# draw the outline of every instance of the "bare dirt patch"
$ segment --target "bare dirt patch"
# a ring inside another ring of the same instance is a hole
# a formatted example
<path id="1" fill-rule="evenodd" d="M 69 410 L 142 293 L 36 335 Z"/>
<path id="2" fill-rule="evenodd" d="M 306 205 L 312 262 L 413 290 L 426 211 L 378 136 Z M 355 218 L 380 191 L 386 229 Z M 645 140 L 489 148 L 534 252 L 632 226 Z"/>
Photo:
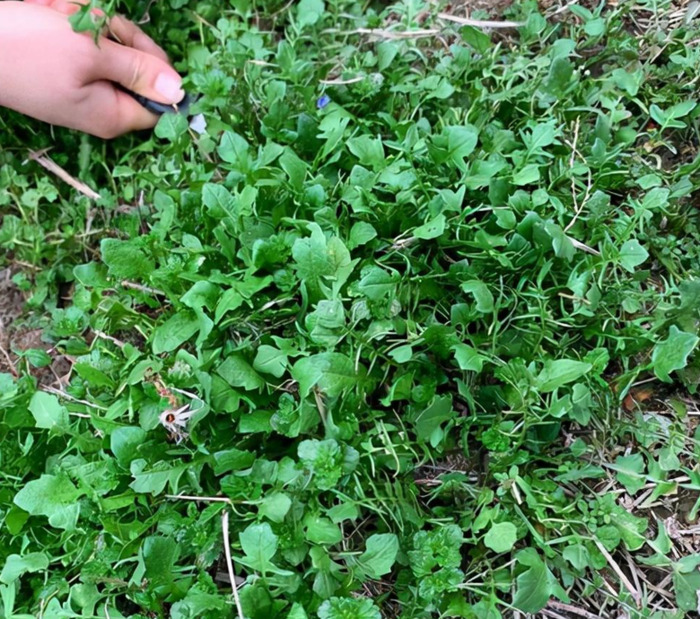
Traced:
<path id="1" fill-rule="evenodd" d="M 28 326 L 22 322 L 22 318 L 24 313 L 25 297 L 12 280 L 12 276 L 18 271 L 12 267 L 0 268 L 0 373 L 9 373 L 17 377 L 18 373 L 17 366 L 21 359 L 14 351 L 25 351 L 31 349 L 41 349 L 51 354 L 51 348 L 42 338 L 42 330 Z M 30 367 L 29 371 L 36 378 L 39 385 L 45 386 L 54 383 L 61 377 L 66 375 L 70 370 L 70 361 L 63 355 L 53 355 L 52 363 L 48 367 L 36 368 Z"/>

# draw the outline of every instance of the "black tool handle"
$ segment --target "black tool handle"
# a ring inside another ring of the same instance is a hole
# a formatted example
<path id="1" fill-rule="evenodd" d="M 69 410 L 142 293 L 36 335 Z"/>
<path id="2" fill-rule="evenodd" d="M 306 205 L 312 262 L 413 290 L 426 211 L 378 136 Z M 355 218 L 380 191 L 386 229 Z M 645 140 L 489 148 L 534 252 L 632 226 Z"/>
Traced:
<path id="1" fill-rule="evenodd" d="M 160 103 L 126 89 L 122 89 L 128 94 L 133 97 L 136 101 L 146 109 L 156 115 L 160 115 L 177 112 L 187 116 L 189 112 L 189 108 L 192 102 L 192 97 L 186 93 L 183 99 L 175 105 Z"/>

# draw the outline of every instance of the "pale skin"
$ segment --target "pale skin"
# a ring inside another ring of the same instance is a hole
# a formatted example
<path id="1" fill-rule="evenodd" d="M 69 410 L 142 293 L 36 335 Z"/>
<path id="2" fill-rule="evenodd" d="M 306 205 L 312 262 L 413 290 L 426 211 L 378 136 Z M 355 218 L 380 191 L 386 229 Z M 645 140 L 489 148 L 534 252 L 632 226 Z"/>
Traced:
<path id="1" fill-rule="evenodd" d="M 110 39 L 101 36 L 97 44 L 91 34 L 74 32 L 67 17 L 78 9 L 75 0 L 25 0 L 21 1 L 0 1 L 0 105 L 51 124 L 71 128 L 102 138 L 113 138 L 129 132 L 153 127 L 159 118 L 146 110 L 129 95 L 117 88 L 116 84 L 160 103 L 177 104 L 184 96 L 180 77 L 170 64 L 164 51 L 134 24 L 123 17 L 112 18 L 109 23 Z"/>

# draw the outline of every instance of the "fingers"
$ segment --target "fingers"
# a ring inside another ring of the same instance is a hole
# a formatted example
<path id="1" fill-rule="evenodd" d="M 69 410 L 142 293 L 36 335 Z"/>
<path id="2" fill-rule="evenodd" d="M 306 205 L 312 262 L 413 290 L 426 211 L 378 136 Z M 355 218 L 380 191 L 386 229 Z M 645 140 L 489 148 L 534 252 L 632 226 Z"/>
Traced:
<path id="1" fill-rule="evenodd" d="M 110 34 L 112 34 L 116 40 L 124 45 L 154 56 L 167 63 L 169 59 L 163 49 L 159 46 L 135 24 L 122 16 L 115 16 L 109 20 L 108 26 Z"/>
<path id="2" fill-rule="evenodd" d="M 157 123 L 158 117 L 148 111 L 127 94 L 117 89 L 110 82 L 102 81 L 94 83 L 87 87 L 89 91 L 88 99 L 85 103 L 88 109 L 93 110 L 96 115 L 92 118 L 83 118 L 84 126 L 78 128 L 91 134 L 104 139 L 110 139 L 132 131 L 150 129 Z"/>
<path id="3" fill-rule="evenodd" d="M 125 88 L 150 99 L 166 104 L 177 104 L 185 95 L 182 85 L 182 79 L 174 69 L 163 59 L 139 50 L 104 39 L 100 43 L 96 62 L 93 68 L 91 78 L 96 81 L 103 80 L 111 81 L 119 84 Z"/>

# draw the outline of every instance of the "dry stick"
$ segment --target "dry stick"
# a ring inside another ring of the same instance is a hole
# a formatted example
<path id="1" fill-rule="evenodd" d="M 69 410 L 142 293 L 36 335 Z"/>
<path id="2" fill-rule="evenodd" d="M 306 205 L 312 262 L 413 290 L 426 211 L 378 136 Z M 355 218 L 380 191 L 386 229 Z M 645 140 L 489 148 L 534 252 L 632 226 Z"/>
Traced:
<path id="1" fill-rule="evenodd" d="M 568 232 L 573 227 L 590 195 L 590 191 L 592 180 L 591 171 L 584 158 L 577 148 L 580 124 L 580 119 L 577 117 L 575 127 L 573 144 L 568 143 L 572 149 L 569 165 L 572 172 L 571 185 L 572 196 L 574 203 L 574 207 L 575 213 L 573 218 L 565 228 L 563 232 Z M 584 198 L 579 206 L 576 196 L 575 178 L 573 174 L 573 168 L 576 154 L 579 156 L 588 169 L 588 176 L 586 190 Z"/>
<path id="2" fill-rule="evenodd" d="M 34 161 L 78 191 L 93 200 L 98 200 L 102 197 L 86 184 L 76 179 L 57 164 L 42 152 L 30 151 L 29 158 Z"/>
<path id="3" fill-rule="evenodd" d="M 600 551 L 606 559 L 613 570 L 618 576 L 625 587 L 627 589 L 634 600 L 638 608 L 641 608 L 641 596 L 639 592 L 635 590 L 634 586 L 632 584 L 607 550 L 600 541 L 594 538 L 593 540 Z"/>
<path id="4" fill-rule="evenodd" d="M 505 21 L 479 20 L 459 17 L 446 13 L 439 13 L 437 18 L 467 26 L 486 29 L 509 28 L 516 28 L 524 26 L 525 22 Z"/>
<path id="5" fill-rule="evenodd" d="M 210 497 L 187 495 L 165 495 L 165 498 L 176 500 L 185 500 L 207 502 L 221 502 L 231 504 L 231 499 L 224 497 Z"/>
<path id="6" fill-rule="evenodd" d="M 579 608 L 572 605 L 552 600 L 547 605 L 556 609 L 583 617 L 587 619 L 602 619 L 601 616 L 591 612 L 584 609 Z"/>
<path id="7" fill-rule="evenodd" d="M 44 386 L 42 390 L 53 394 L 60 398 L 66 399 L 73 402 L 78 403 L 97 410 L 106 411 L 109 409 L 107 408 L 88 401 L 77 398 L 69 394 L 51 386 Z M 87 418 L 90 418 L 90 415 L 85 415 L 77 413 L 70 413 L 75 416 L 79 416 Z"/>
<path id="8" fill-rule="evenodd" d="M 121 283 L 122 287 L 135 290 L 146 293 L 152 294 L 156 296 L 168 296 L 165 292 L 150 287 L 126 280 L 122 280 Z"/>
<path id="9" fill-rule="evenodd" d="M 224 549 L 228 572 L 232 588 L 232 592 L 234 599 L 239 619 L 245 619 L 242 609 L 238 592 L 238 586 L 236 581 L 230 549 L 229 532 L 229 512 L 227 508 L 222 515 L 222 525 Z"/>

